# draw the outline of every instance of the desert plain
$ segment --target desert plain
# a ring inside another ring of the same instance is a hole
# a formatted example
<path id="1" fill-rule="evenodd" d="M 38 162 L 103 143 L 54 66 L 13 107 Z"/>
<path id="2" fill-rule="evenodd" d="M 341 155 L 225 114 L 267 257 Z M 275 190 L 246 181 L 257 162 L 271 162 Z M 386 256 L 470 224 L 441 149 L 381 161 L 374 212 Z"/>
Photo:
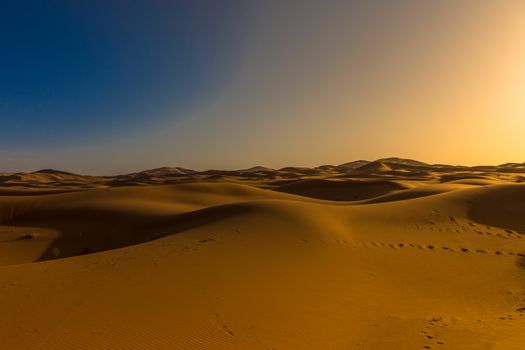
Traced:
<path id="1" fill-rule="evenodd" d="M 267 350 L 374 349 L 525 349 L 525 164 L 511 163 L 494 166 L 461 166 L 430 164 L 399 158 L 387 158 L 374 161 L 357 161 L 335 166 L 271 168 L 261 167 L 232 171 L 196 171 L 172 166 L 119 176 L 89 176 L 48 169 L 29 173 L 0 173 L 0 350 L 123 349 L 263 349 Z"/>

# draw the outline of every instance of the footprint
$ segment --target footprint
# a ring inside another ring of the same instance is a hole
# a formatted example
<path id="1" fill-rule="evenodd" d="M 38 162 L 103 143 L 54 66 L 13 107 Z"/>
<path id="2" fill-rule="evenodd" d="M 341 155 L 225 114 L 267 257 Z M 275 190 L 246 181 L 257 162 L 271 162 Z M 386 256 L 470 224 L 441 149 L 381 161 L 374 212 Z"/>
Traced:
<path id="1" fill-rule="evenodd" d="M 212 314 L 212 315 L 215 319 L 215 321 L 219 327 L 221 329 L 230 336 L 234 337 L 236 336 L 235 334 L 227 324 L 222 320 L 222 316 L 218 313 L 217 312 Z"/>
<path id="2" fill-rule="evenodd" d="M 428 320 L 424 330 L 421 331 L 422 334 L 427 343 L 421 347 L 427 349 L 432 348 L 432 345 L 428 344 L 429 340 L 433 344 L 440 345 L 444 345 L 444 341 L 440 339 L 440 338 L 449 326 L 456 324 L 457 320 L 453 317 L 448 320 L 444 320 L 441 316 L 435 316 Z"/>

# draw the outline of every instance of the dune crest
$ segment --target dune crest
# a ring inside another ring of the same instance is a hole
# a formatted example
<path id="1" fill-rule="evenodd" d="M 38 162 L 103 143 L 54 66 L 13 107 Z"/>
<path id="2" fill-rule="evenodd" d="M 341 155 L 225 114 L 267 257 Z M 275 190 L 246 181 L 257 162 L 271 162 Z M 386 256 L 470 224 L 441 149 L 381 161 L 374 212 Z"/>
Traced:
<path id="1" fill-rule="evenodd" d="M 343 166 L 323 166 L 315 168 L 288 167 L 277 170 L 263 167 L 232 171 L 215 170 L 200 172 L 171 167 L 112 177 L 84 176 L 52 170 L 0 175 L 0 310 L 0 349 L 313 349 L 521 349 L 525 341 L 525 251 L 525 187 L 521 165 L 513 164 L 467 168 L 444 165 L 430 165 L 396 158 Z"/>

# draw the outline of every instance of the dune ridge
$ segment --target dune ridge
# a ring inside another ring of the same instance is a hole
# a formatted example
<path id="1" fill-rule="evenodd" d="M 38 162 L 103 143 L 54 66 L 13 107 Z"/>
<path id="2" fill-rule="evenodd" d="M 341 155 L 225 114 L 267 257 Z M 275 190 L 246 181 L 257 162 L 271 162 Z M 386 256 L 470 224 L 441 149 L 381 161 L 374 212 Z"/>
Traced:
<path id="1" fill-rule="evenodd" d="M 0 349 L 425 349 L 521 349 L 525 341 L 525 242 L 525 184 L 521 184 L 522 165 L 515 163 L 493 167 L 452 167 L 392 158 L 355 165 L 272 169 L 259 166 L 243 170 L 195 172 L 178 168 L 160 168 L 130 176 L 92 177 L 47 170 L 24 175 L 2 174 L 0 204 Z"/>

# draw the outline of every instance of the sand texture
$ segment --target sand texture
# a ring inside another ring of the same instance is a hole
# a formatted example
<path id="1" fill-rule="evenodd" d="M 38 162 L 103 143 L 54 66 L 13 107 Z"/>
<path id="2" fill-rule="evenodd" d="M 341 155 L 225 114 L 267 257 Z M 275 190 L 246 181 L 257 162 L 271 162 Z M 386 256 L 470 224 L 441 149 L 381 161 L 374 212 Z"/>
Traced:
<path id="1" fill-rule="evenodd" d="M 518 164 L 472 167 L 432 165 L 393 157 L 371 162 L 362 161 L 311 168 L 290 167 L 276 170 L 260 166 L 231 172 L 214 170 L 198 172 L 182 168 L 160 168 L 138 173 L 109 177 L 85 176 L 52 170 L 0 175 L 0 350 L 138 349 L 252 349 L 277 350 L 298 349 L 484 349 L 521 350 L 525 348 L 525 188 L 525 165 Z"/>

